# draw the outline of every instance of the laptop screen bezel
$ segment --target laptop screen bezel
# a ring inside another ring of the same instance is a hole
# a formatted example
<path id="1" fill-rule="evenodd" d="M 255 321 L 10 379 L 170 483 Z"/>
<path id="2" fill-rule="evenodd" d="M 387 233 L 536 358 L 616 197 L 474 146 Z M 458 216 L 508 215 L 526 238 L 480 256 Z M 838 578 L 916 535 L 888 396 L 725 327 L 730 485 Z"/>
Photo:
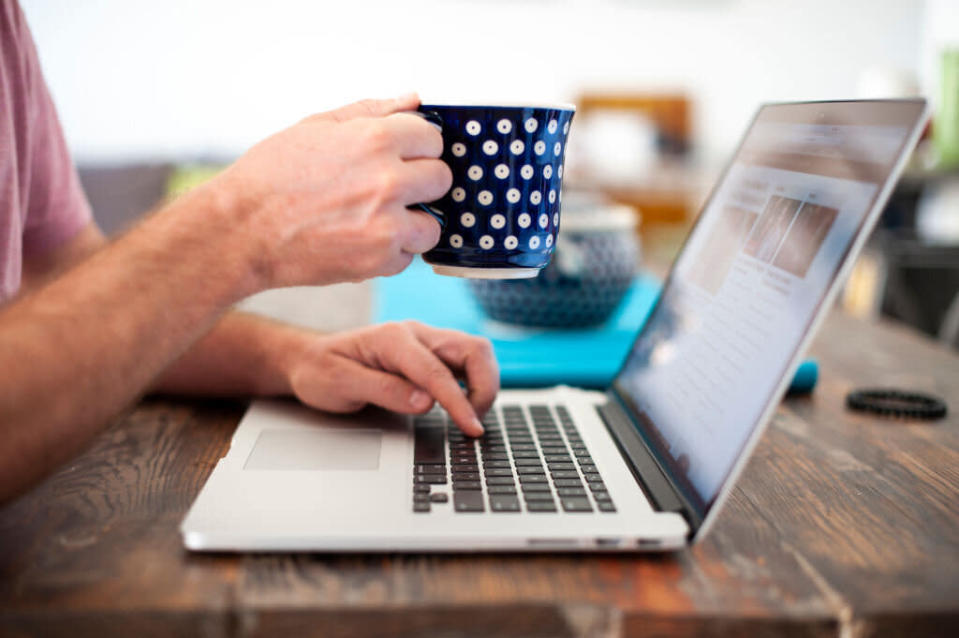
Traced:
<path id="1" fill-rule="evenodd" d="M 736 163 L 752 130 L 770 111 L 799 112 L 804 116 L 773 120 L 803 124 L 831 124 L 833 110 L 848 110 L 851 105 L 862 106 L 863 116 L 869 115 L 868 107 L 901 108 L 903 115 L 901 124 L 913 127 L 897 152 L 897 157 L 873 200 L 840 259 L 830 282 L 814 309 L 795 350 L 783 366 L 780 380 L 757 420 L 752 426 L 745 442 L 712 498 L 705 500 L 676 466 L 664 449 L 648 417 L 634 404 L 630 395 L 620 384 L 620 378 L 629 359 L 627 354 L 609 389 L 635 425 L 651 454 L 688 510 L 687 514 L 694 536 L 701 536 L 732 487 L 773 414 L 819 325 L 828 313 L 834 299 L 888 199 L 927 119 L 926 100 L 919 98 L 895 100 L 841 100 L 763 104 L 752 117 L 740 141 L 702 206 L 674 262 L 678 261 L 703 221 L 703 212 L 709 210 L 715 196 Z M 673 281 L 674 267 L 669 271 L 661 291 L 643 327 L 638 331 L 629 353 L 643 336 L 650 317 L 654 316 Z"/>

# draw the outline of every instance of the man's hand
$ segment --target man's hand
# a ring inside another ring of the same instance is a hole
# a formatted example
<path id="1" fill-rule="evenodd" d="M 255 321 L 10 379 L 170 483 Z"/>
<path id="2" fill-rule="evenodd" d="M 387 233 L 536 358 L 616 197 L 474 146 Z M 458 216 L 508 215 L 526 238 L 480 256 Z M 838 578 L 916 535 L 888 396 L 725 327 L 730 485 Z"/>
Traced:
<path id="1" fill-rule="evenodd" d="M 415 255 L 429 250 L 439 241 L 440 226 L 427 214 L 407 209 L 407 205 L 439 199 L 450 188 L 453 178 L 447 165 L 439 159 L 443 146 L 441 134 L 422 118 L 402 111 L 414 110 L 420 101 L 415 95 L 393 100 L 368 100 L 310 117 L 256 145 L 208 185 L 233 203 L 236 227 L 244 236 L 259 288 L 354 281 L 401 272 Z"/>
<path id="2" fill-rule="evenodd" d="M 450 330 L 437 329 L 414 322 L 384 324 L 334 335 L 317 337 L 308 348 L 296 354 L 289 364 L 289 383 L 294 394 L 303 402 L 319 409 L 335 412 L 353 412 L 371 403 L 400 413 L 417 414 L 427 412 L 436 400 L 444 407 L 458 426 L 468 435 L 479 436 L 484 432 L 479 419 L 491 406 L 499 389 L 498 369 L 489 341 Z M 464 393 L 457 379 L 465 381 L 468 394 Z"/>

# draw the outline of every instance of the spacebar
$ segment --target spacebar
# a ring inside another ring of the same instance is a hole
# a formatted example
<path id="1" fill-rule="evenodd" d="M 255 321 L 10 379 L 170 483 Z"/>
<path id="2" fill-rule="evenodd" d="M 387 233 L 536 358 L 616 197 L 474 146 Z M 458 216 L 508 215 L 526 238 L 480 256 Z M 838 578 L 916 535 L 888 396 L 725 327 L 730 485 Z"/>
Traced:
<path id="1" fill-rule="evenodd" d="M 441 427 L 418 427 L 414 428 L 415 436 L 414 463 L 419 464 L 446 464 L 444 444 L 445 438 L 445 428 Z"/>

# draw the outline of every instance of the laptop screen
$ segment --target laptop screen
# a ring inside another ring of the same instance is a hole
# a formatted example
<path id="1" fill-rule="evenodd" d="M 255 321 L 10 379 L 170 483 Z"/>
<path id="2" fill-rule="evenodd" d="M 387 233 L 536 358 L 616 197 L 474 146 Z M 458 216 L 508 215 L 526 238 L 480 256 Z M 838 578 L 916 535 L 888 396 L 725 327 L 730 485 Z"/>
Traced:
<path id="1" fill-rule="evenodd" d="M 716 498 L 778 388 L 840 268 L 902 154 L 925 108 L 922 101 L 771 104 L 760 110 L 720 183 L 716 186 L 679 256 L 658 301 L 613 386 L 631 410 L 654 452 L 697 509 L 706 510 Z"/>

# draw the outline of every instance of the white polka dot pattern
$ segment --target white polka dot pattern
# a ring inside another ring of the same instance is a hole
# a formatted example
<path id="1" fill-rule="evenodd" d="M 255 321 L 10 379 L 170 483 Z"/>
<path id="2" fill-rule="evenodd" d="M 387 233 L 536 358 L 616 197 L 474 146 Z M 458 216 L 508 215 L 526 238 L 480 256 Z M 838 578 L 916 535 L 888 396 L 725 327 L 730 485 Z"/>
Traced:
<path id="1" fill-rule="evenodd" d="M 496 262 L 508 255 L 511 264 L 540 266 L 552 251 L 559 226 L 559 211 L 557 202 L 561 201 L 562 157 L 569 128 L 569 114 L 560 110 L 526 109 L 519 111 L 504 108 L 463 111 L 463 107 L 436 106 L 437 112 L 444 121 L 443 135 L 448 145 L 443 158 L 453 170 L 454 186 L 442 200 L 430 204 L 448 216 L 449 223 L 443 233 L 444 239 L 432 253 L 445 256 L 437 262 L 429 255 L 430 263 L 471 266 Z M 453 113 L 453 119 L 447 119 L 446 112 Z"/>

